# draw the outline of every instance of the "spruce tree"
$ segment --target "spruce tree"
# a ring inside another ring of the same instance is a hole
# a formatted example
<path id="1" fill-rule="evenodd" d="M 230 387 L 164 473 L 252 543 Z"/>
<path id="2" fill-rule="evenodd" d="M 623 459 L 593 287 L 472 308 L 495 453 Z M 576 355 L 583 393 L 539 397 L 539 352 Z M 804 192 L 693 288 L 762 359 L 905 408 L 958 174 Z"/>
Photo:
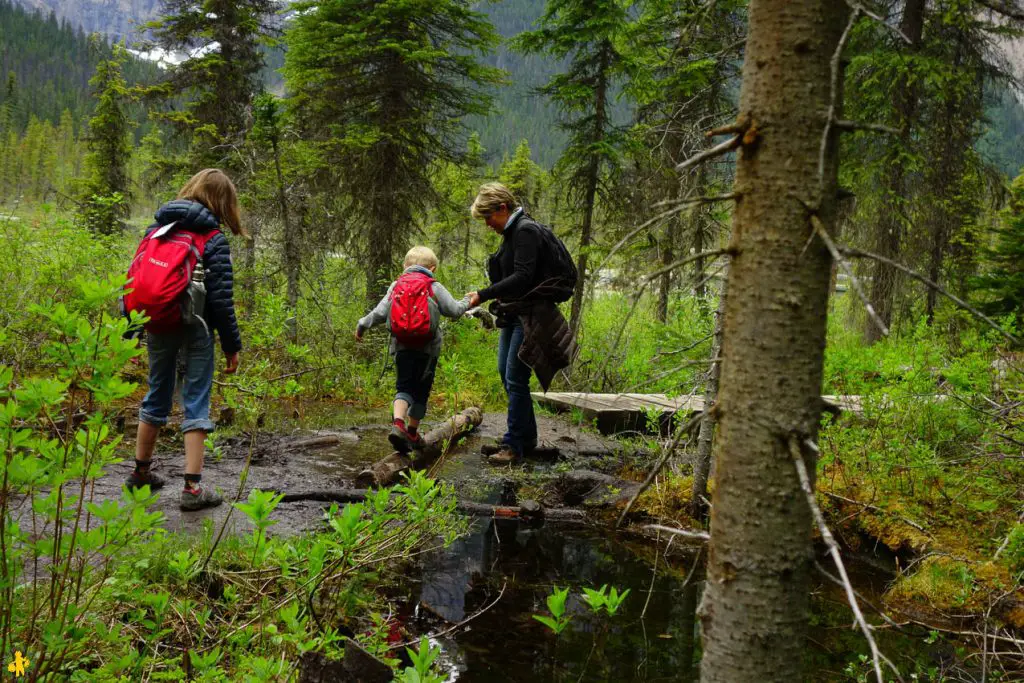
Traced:
<path id="1" fill-rule="evenodd" d="M 187 102 L 183 109 L 166 111 L 157 116 L 173 125 L 178 132 L 191 136 L 191 162 L 193 166 L 233 166 L 233 148 L 242 142 L 252 122 L 253 97 L 261 90 L 261 72 L 265 65 L 263 46 L 273 42 L 273 19 L 279 5 L 273 0 L 163 0 L 162 9 L 163 19 L 149 24 L 157 46 L 169 52 L 185 55 L 186 59 L 168 70 L 164 83 L 147 91 L 170 102 L 184 98 Z"/>
<path id="2" fill-rule="evenodd" d="M 579 252 L 577 265 L 579 277 L 573 298 L 570 324 L 575 331 L 579 326 L 586 283 L 589 251 L 594 239 L 594 223 L 599 195 L 607 199 L 608 177 L 620 169 L 621 151 L 625 143 L 624 127 L 613 120 L 611 105 L 613 95 L 632 67 L 628 44 L 631 2 L 627 0 L 548 0 L 544 15 L 538 22 L 538 29 L 521 34 L 514 42 L 516 48 L 527 54 L 543 52 L 568 63 L 566 70 L 555 76 L 540 90 L 557 105 L 562 117 L 562 125 L 570 135 L 569 143 L 559 162 L 580 212 Z"/>
<path id="3" fill-rule="evenodd" d="M 992 245 L 985 250 L 983 258 L 983 273 L 973 281 L 982 311 L 994 317 L 1013 316 L 1018 332 L 1024 322 L 1024 173 L 1015 179 L 1010 188 L 1010 197 L 1007 205 L 1001 212 L 998 224 L 994 229 Z"/>
<path id="4" fill-rule="evenodd" d="M 131 196 L 128 167 L 132 151 L 130 135 L 132 124 L 127 112 L 130 97 L 122 69 L 126 52 L 116 45 L 113 56 L 99 63 L 95 76 L 90 82 L 96 101 L 95 113 L 89 122 L 86 140 L 88 151 L 85 161 L 86 178 L 82 193 L 82 220 L 89 229 L 101 233 L 112 233 L 129 213 Z"/>
<path id="5" fill-rule="evenodd" d="M 320 143 L 327 170 L 350 201 L 351 218 L 361 227 L 359 245 L 365 256 L 368 301 L 381 296 L 400 252 L 415 229 L 417 214 L 435 201 L 430 170 L 440 162 L 457 161 L 462 155 L 462 121 L 467 115 L 488 113 L 490 99 L 481 88 L 499 81 L 500 71 L 480 65 L 479 55 L 495 46 L 497 37 L 491 24 L 465 0 L 309 0 L 292 5 L 296 12 L 287 40 L 289 46 L 284 72 L 292 96 L 291 105 L 301 128 Z"/>
<path id="6" fill-rule="evenodd" d="M 499 175 L 501 180 L 523 204 L 527 210 L 536 210 L 544 184 L 544 171 L 538 164 L 533 161 L 531 149 L 527 140 L 522 140 L 517 147 L 511 159 L 502 164 Z"/>

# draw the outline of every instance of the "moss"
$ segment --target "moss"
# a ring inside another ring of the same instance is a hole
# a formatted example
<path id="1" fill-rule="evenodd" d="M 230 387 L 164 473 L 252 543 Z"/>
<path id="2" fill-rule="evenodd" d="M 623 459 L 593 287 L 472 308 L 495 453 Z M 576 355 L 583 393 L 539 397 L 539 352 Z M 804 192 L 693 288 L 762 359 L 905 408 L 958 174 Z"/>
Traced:
<path id="1" fill-rule="evenodd" d="M 887 603 L 894 606 L 911 605 L 927 608 L 931 611 L 947 612 L 970 610 L 983 610 L 982 599 L 975 587 L 977 565 L 970 565 L 964 561 L 944 556 L 933 556 L 922 561 L 915 572 L 901 576 L 888 591 L 885 597 Z"/>

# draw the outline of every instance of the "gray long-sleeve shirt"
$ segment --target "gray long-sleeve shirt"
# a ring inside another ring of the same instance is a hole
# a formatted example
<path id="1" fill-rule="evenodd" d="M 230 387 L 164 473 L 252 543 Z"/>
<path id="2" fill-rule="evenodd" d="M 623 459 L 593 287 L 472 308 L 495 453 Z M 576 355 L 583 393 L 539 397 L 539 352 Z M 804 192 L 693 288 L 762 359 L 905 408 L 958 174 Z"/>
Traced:
<path id="1" fill-rule="evenodd" d="M 455 319 L 462 317 L 469 308 L 469 296 L 457 301 L 440 282 L 435 281 L 432 286 L 432 296 L 430 302 L 432 316 L 438 314 Z M 391 299 L 396 283 L 392 282 L 387 293 L 372 311 L 358 321 L 358 330 L 364 331 L 388 321 L 391 308 Z M 422 349 L 436 358 L 440 355 L 443 338 L 440 323 L 435 328 L 434 338 Z M 413 266 L 406 269 L 405 273 L 416 272 L 423 273 L 433 277 L 433 273 L 428 269 L 421 266 Z M 407 348 L 400 344 L 392 336 L 390 353 L 394 354 L 397 350 Z"/>

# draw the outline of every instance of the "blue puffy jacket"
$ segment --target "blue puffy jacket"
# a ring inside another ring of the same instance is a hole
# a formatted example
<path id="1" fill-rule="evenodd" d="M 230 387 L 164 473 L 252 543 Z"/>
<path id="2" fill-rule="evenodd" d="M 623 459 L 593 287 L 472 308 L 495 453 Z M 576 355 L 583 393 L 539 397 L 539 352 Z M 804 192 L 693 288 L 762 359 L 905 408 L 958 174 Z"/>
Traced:
<path id="1" fill-rule="evenodd" d="M 216 234 L 206 244 L 203 256 L 203 265 L 205 272 L 206 302 L 203 318 L 211 329 L 219 333 L 222 349 L 226 355 L 241 351 L 242 345 L 233 302 L 233 270 L 228 239 L 222 234 Z M 190 200 L 174 200 L 164 205 L 155 214 L 155 224 L 146 231 L 177 222 L 176 229 L 183 229 L 199 233 L 205 233 L 220 227 L 220 221 L 204 204 Z"/>

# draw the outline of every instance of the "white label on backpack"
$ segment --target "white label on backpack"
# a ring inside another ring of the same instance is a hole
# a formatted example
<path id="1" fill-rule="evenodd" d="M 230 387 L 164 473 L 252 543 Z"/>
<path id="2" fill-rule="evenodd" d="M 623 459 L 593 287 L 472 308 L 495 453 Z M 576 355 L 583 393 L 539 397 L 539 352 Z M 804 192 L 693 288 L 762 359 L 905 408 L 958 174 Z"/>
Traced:
<path id="1" fill-rule="evenodd" d="M 152 238 L 159 238 L 165 235 L 172 230 L 176 223 L 176 221 L 169 224 L 158 229 L 153 233 Z"/>

